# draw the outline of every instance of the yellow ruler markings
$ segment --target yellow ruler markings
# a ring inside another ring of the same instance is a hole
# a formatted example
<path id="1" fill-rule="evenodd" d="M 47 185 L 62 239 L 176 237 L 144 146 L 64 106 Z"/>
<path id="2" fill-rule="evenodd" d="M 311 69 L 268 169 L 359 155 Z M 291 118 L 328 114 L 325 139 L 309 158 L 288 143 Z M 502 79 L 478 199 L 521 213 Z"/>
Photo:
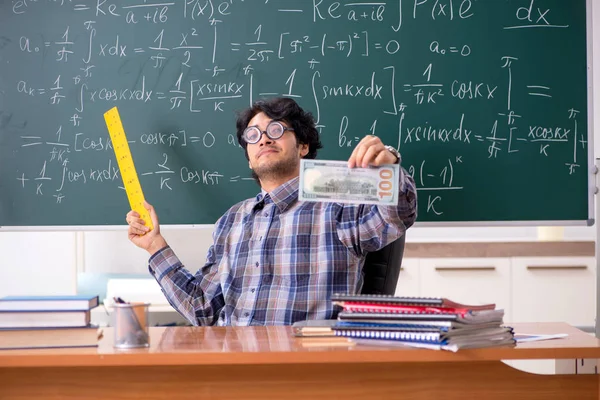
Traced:
<path id="1" fill-rule="evenodd" d="M 117 107 L 113 107 L 103 115 L 111 138 L 113 147 L 130 205 L 131 209 L 137 211 L 148 227 L 152 230 L 153 226 L 149 212 L 144 206 L 144 197 L 125 133 Z"/>

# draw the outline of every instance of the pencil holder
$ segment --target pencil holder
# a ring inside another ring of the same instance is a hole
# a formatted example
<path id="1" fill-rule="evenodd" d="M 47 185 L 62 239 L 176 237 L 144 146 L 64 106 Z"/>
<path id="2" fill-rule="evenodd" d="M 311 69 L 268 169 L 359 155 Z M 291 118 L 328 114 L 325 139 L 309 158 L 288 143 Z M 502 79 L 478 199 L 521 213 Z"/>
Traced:
<path id="1" fill-rule="evenodd" d="M 148 311 L 149 303 L 126 303 L 122 304 L 113 304 L 114 347 L 124 349 L 149 347 L 148 318 Z"/>

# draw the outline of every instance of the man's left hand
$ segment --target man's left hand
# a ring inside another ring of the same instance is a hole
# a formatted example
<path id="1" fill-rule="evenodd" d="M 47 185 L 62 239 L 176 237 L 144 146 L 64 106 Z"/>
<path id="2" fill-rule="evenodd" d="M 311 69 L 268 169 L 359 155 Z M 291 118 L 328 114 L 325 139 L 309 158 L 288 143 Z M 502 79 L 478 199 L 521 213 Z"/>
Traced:
<path id="1" fill-rule="evenodd" d="M 359 167 L 378 166 L 386 164 L 393 164 L 397 162 L 397 157 L 385 148 L 380 138 L 373 135 L 367 135 L 357 144 L 348 161 L 348 167 L 350 168 Z"/>

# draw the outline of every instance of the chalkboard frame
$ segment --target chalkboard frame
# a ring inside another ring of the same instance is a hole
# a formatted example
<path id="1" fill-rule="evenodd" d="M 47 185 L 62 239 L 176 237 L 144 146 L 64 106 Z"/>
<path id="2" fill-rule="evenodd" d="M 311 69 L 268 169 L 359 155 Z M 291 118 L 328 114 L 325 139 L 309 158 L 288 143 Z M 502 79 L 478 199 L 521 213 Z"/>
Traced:
<path id="1" fill-rule="evenodd" d="M 584 220 L 554 220 L 542 221 L 538 220 L 502 221 L 417 221 L 414 226 L 421 227 L 489 227 L 534 226 L 593 226 L 595 222 L 595 205 L 598 188 L 597 181 L 598 168 L 596 165 L 594 155 L 594 92 L 592 51 L 594 42 L 592 27 L 593 22 L 592 7 L 592 0 L 586 0 L 586 27 L 587 49 L 586 53 L 587 75 L 587 118 L 588 122 L 587 137 L 588 199 L 588 218 Z M 119 231 L 128 229 L 126 223 L 122 225 L 45 225 L 41 226 L 31 225 L 16 226 L 0 225 L 0 232 L 44 231 Z M 165 230 L 186 229 L 213 229 L 214 224 L 160 224 Z M 597 67 L 600 72 L 600 66 Z"/>

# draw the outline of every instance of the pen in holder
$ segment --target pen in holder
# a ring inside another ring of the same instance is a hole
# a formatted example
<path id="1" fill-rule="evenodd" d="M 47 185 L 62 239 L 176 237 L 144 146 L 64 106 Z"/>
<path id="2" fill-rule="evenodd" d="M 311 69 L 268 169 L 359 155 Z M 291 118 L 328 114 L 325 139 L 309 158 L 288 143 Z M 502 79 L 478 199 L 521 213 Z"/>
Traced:
<path id="1" fill-rule="evenodd" d="M 114 320 L 114 347 L 123 349 L 149 347 L 148 320 L 148 311 L 149 303 L 128 303 L 117 297 L 118 298 L 114 298 L 115 304 L 113 304 L 114 310 L 113 314 Z"/>

